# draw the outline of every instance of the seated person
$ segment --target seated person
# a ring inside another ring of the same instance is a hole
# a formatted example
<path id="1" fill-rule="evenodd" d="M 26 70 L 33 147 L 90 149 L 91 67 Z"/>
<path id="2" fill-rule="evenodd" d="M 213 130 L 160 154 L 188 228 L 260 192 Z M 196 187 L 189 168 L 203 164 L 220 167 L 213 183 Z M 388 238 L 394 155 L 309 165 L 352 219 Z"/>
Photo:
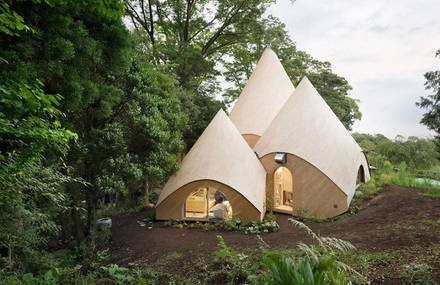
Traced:
<path id="1" fill-rule="evenodd" d="M 230 205 L 228 201 L 225 201 L 225 199 L 223 195 L 215 195 L 215 202 L 213 206 L 209 209 L 209 219 L 220 220 L 224 220 L 229 219 L 232 214 L 230 210 Z"/>

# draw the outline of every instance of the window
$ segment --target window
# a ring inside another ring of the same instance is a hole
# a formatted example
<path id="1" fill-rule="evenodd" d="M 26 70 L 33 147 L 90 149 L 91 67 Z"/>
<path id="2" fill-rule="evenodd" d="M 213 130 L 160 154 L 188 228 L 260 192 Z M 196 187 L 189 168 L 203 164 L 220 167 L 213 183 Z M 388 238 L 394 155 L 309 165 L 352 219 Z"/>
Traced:
<path id="1" fill-rule="evenodd" d="M 201 220 L 212 219 L 228 219 L 232 217 L 232 209 L 230 204 L 226 197 L 222 192 L 218 191 L 214 188 L 210 187 L 202 187 L 193 192 L 187 197 L 184 208 L 184 217 L 187 219 Z"/>

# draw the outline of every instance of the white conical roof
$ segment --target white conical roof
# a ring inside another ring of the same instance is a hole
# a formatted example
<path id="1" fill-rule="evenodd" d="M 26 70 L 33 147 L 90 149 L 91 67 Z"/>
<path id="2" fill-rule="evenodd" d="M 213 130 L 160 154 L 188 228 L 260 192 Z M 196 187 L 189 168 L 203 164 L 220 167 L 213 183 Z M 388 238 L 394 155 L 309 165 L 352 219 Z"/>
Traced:
<path id="1" fill-rule="evenodd" d="M 255 146 L 254 150 L 262 157 L 268 153 L 277 152 L 284 152 L 293 154 L 312 164 L 332 180 L 346 195 L 349 203 L 354 194 L 356 183 L 356 176 L 358 169 L 361 164 L 367 165 L 362 150 L 308 79 L 304 78 Z"/>
<path id="2" fill-rule="evenodd" d="M 266 49 L 263 53 L 246 85 L 242 91 L 229 116 L 231 120 L 235 125 L 241 134 L 252 134 L 261 136 L 294 90 L 294 87 L 275 53 L 271 49 Z"/>
<path id="3" fill-rule="evenodd" d="M 239 192 L 261 212 L 263 211 L 263 206 L 265 195 L 265 184 L 266 172 L 253 151 L 227 116 L 222 109 L 216 115 L 190 150 L 183 160 L 179 171 L 173 176 L 169 180 L 164 187 L 158 199 L 157 205 L 179 188 L 189 183 L 200 180 L 214 180 L 224 184 Z"/>

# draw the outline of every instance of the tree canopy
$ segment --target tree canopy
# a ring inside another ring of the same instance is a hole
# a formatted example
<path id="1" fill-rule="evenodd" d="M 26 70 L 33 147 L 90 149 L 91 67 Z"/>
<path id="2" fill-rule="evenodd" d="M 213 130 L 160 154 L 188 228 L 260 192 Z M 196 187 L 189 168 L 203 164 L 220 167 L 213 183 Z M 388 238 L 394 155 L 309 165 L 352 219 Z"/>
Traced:
<path id="1" fill-rule="evenodd" d="M 105 209 L 121 209 L 125 207 L 142 207 L 154 201 L 155 191 L 178 169 L 180 161 L 220 108 L 224 108 L 236 99 L 264 49 L 269 46 L 277 53 L 293 82 L 297 84 L 304 75 L 308 76 L 348 129 L 360 115 L 356 101 L 349 96 L 350 86 L 346 80 L 332 72 L 330 63 L 318 61 L 305 52 L 299 51 L 281 21 L 266 12 L 273 0 L 232 1 L 228 0 L 157 0 L 109 0 L 77 1 L 55 0 L 7 1 L 0 2 L 0 188 L 0 254 L 7 257 L 7 269 L 16 272 L 34 272 L 45 261 L 41 257 L 50 241 L 59 240 L 75 249 L 94 240 L 94 222 Z"/>
<path id="2" fill-rule="evenodd" d="M 436 144 L 438 152 L 440 152 L 440 107 L 439 103 L 440 97 L 440 70 L 427 72 L 425 75 L 426 82 L 425 83 L 425 88 L 433 93 L 429 95 L 420 97 L 420 101 L 416 103 L 420 108 L 428 110 L 423 116 L 421 123 L 427 126 L 431 130 L 435 131 L 436 135 Z M 436 57 L 440 57 L 440 48 L 436 53 Z"/>

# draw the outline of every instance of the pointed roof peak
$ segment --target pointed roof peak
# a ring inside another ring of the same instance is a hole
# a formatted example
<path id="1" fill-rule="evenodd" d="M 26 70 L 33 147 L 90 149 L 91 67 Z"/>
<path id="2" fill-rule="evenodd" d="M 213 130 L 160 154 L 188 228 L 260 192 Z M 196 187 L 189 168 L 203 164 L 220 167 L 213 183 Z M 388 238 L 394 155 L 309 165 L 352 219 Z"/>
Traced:
<path id="1" fill-rule="evenodd" d="M 279 60 L 277 55 L 276 54 L 272 49 L 271 47 L 266 47 L 264 50 L 260 59 L 266 54 L 270 54 L 269 53 L 277 59 Z"/>
<path id="2" fill-rule="evenodd" d="M 275 52 L 269 48 L 266 48 L 263 53 L 256 66 L 246 85 L 242 91 L 230 114 L 230 118 L 241 134 L 252 134 L 261 136 L 265 130 L 295 89 Z"/>
<path id="3" fill-rule="evenodd" d="M 300 90 L 304 89 L 307 90 L 307 89 L 313 92 L 313 93 L 317 93 L 319 95 L 318 91 L 316 89 L 312 83 L 308 78 L 307 76 L 304 76 L 299 83 L 296 88 L 296 90 Z"/>
<path id="4" fill-rule="evenodd" d="M 306 84 L 310 84 L 313 88 L 314 87 L 313 85 L 307 76 L 304 76 L 298 85 L 298 86 Z"/>
<path id="5" fill-rule="evenodd" d="M 200 180 L 213 180 L 224 184 L 237 191 L 253 204 L 260 212 L 263 210 L 263 196 L 260 195 L 265 188 L 265 182 L 266 172 L 256 156 L 224 111 L 220 109 L 211 121 L 193 146 L 183 160 L 179 171 L 169 179 L 158 199 L 157 206 L 176 190 L 189 183 Z"/>
<path id="6" fill-rule="evenodd" d="M 219 110 L 214 117 L 214 118 L 219 117 L 224 117 L 229 120 L 228 116 L 227 115 L 223 109 L 221 107 Z"/>

